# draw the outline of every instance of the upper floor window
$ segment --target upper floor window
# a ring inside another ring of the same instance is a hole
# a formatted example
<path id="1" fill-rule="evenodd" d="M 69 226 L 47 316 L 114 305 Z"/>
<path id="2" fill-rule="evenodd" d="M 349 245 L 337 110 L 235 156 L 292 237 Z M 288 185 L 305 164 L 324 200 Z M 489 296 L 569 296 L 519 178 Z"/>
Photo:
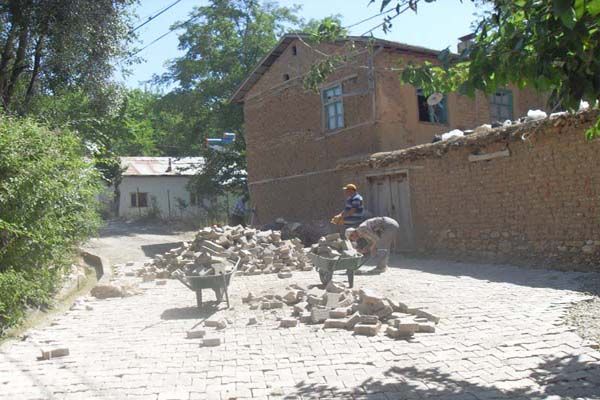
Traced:
<path id="1" fill-rule="evenodd" d="M 447 98 L 445 95 L 441 101 L 434 105 L 429 105 L 427 101 L 427 97 L 424 93 L 422 89 L 417 89 L 417 96 L 419 115 L 419 121 L 424 122 L 436 123 L 441 124 L 446 124 L 448 120 L 447 105 Z"/>
<path id="2" fill-rule="evenodd" d="M 323 91 L 322 99 L 327 130 L 334 130 L 344 128 L 344 113 L 342 95 L 342 85 L 338 85 L 324 90 Z"/>
<path id="3" fill-rule="evenodd" d="M 491 96 L 490 101 L 490 116 L 492 121 L 497 121 L 502 122 L 506 120 L 513 120 L 513 101 L 512 92 L 509 90 L 499 90 Z"/>
<path id="4" fill-rule="evenodd" d="M 292 46 L 292 53 L 295 57 L 297 54 L 297 46 L 293 45 L 295 46 Z"/>

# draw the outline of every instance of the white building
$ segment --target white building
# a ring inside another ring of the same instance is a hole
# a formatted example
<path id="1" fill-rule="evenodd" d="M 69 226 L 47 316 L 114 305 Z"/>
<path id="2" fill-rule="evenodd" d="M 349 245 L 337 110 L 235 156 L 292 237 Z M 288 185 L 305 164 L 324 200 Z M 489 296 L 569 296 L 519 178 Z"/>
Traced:
<path id="1" fill-rule="evenodd" d="M 183 158 L 167 157 L 121 157 L 121 164 L 124 169 L 122 182 L 119 186 L 119 194 L 118 215 L 122 217 L 131 218 L 143 216 L 149 214 L 153 214 L 162 218 L 178 218 L 195 215 L 199 212 L 198 201 L 186 188 L 191 176 L 197 173 L 203 166 L 204 159 L 200 157 L 187 157 Z"/>

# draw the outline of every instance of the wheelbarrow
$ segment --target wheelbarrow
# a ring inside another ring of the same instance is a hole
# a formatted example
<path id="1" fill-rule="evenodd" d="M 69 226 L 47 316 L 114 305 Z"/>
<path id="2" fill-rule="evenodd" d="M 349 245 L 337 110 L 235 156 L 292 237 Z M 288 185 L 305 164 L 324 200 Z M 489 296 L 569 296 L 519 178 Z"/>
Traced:
<path id="1" fill-rule="evenodd" d="M 354 283 L 354 278 L 355 272 L 367 262 L 371 257 L 360 255 L 353 257 L 346 257 L 340 256 L 336 258 L 328 258 L 312 253 L 308 253 L 308 255 L 319 274 L 322 284 L 327 285 L 332 280 L 334 271 L 345 270 L 347 275 L 349 287 L 352 288 Z"/>
<path id="2" fill-rule="evenodd" d="M 197 307 L 202 308 L 202 289 L 212 289 L 215 293 L 217 303 L 222 302 L 224 295 L 226 300 L 228 309 L 230 306 L 228 291 L 228 287 L 234 274 L 237 270 L 241 260 L 238 256 L 238 259 L 234 266 L 233 270 L 229 273 L 217 275 L 195 276 L 176 276 L 179 281 L 191 290 L 196 293 Z"/>

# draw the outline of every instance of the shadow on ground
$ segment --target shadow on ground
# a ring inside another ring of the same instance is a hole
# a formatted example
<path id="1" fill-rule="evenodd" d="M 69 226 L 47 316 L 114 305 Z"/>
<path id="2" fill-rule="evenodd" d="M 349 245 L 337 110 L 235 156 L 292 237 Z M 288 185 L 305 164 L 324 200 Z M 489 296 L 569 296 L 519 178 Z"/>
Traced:
<path id="1" fill-rule="evenodd" d="M 490 282 L 509 283 L 521 286 L 551 288 L 563 290 L 594 292 L 600 291 L 600 272 L 588 272 L 564 271 L 548 269 L 520 267 L 503 264 L 487 264 L 465 263 L 441 259 L 409 258 L 396 255 L 392 259 L 390 265 L 394 268 L 419 271 L 439 275 L 459 277 L 463 276 Z M 590 282 L 596 283 L 590 286 Z"/>
<path id="2" fill-rule="evenodd" d="M 538 365 L 526 380 L 504 381 L 498 386 L 478 384 L 455 378 L 437 368 L 418 369 L 413 367 L 404 368 L 394 367 L 384 372 L 385 379 L 379 380 L 368 378 L 359 386 L 352 388 L 341 388 L 324 384 L 313 384 L 302 382 L 296 385 L 296 392 L 288 394 L 287 398 L 338 398 L 399 399 L 526 399 L 545 399 L 551 396 L 562 399 L 600 399 L 600 365 L 582 361 L 575 357 L 553 358 Z"/>
<path id="3" fill-rule="evenodd" d="M 99 232 L 99 238 L 122 236 L 131 236 L 140 234 L 159 235 L 173 235 L 182 233 L 188 231 L 193 231 L 198 229 L 188 225 L 180 223 L 168 221 L 143 221 L 137 220 L 133 221 L 117 220 L 111 220 L 106 222 L 106 224 Z"/>
<path id="4" fill-rule="evenodd" d="M 165 310 L 161 315 L 161 320 L 174 320 L 197 319 L 207 319 L 218 311 L 219 311 L 219 305 L 215 302 L 206 302 L 204 306 L 201 309 L 197 307 L 189 307 L 173 308 Z"/>
<path id="5" fill-rule="evenodd" d="M 182 246 L 183 242 L 180 241 L 176 242 L 172 242 L 156 244 L 148 245 L 142 245 L 141 248 L 145 256 L 150 258 L 154 258 L 158 254 L 162 254 L 175 248 Z"/>

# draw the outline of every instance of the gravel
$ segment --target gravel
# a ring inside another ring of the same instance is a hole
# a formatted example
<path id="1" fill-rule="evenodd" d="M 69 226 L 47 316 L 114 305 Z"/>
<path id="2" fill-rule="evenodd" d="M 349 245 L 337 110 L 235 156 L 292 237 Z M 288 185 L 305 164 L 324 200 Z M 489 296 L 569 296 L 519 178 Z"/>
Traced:
<path id="1" fill-rule="evenodd" d="M 583 290 L 593 296 L 589 299 L 579 302 L 571 307 L 568 313 L 567 318 L 568 322 L 576 327 L 578 333 L 581 337 L 594 343 L 597 348 L 600 347 L 600 277 L 592 279 L 586 278 L 583 286 Z"/>

